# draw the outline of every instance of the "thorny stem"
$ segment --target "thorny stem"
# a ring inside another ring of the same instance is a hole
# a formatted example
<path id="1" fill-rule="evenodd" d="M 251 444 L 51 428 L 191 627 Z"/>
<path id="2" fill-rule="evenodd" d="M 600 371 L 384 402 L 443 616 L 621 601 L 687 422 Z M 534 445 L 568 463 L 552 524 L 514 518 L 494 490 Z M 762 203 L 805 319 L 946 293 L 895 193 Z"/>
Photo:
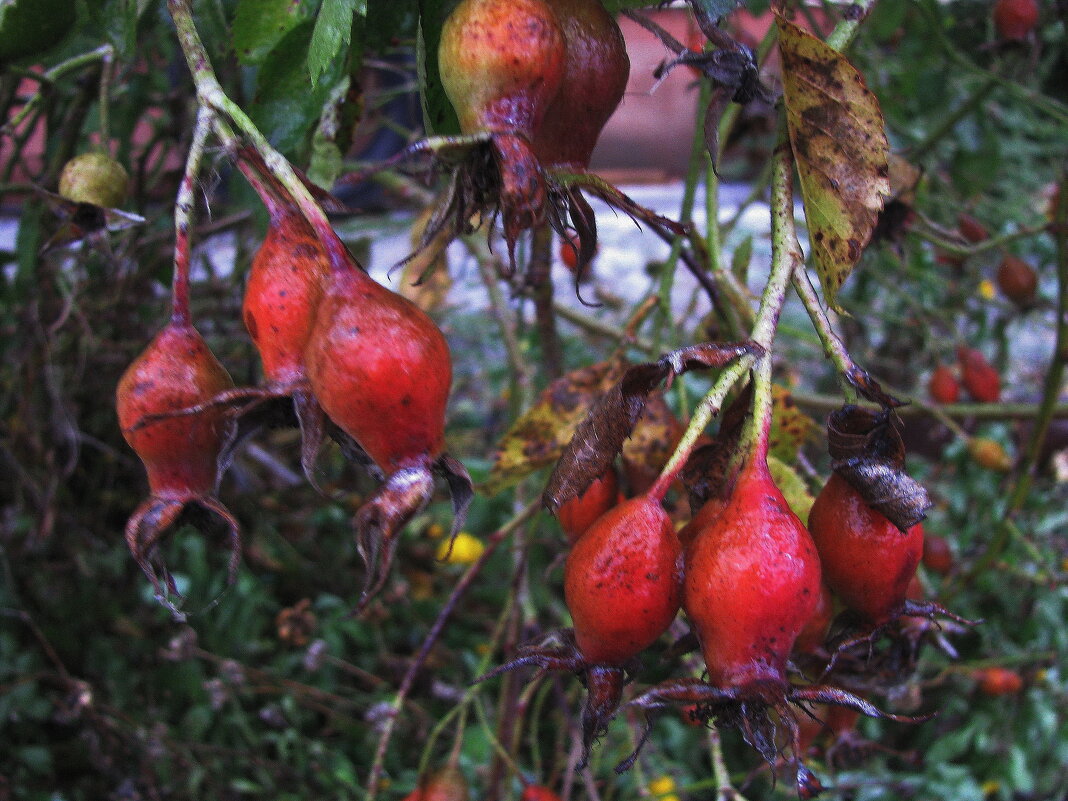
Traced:
<path id="1" fill-rule="evenodd" d="M 471 564 L 457 583 L 449 597 L 445 602 L 403 678 L 392 703 L 377 745 L 368 777 L 365 801 L 372 801 L 376 798 L 386 753 L 402 708 L 422 667 L 441 634 L 448 620 L 459 601 L 466 593 L 500 543 L 540 510 L 540 499 L 536 499 L 519 512 L 507 523 L 487 538 L 485 548 L 481 556 Z"/>
<path id="2" fill-rule="evenodd" d="M 262 157 L 268 170 L 292 196 L 328 253 L 333 270 L 347 270 L 349 265 L 349 257 L 322 209 L 296 174 L 287 159 L 274 149 L 243 110 L 226 95 L 215 74 L 195 26 L 189 0 L 168 0 L 168 7 L 176 28 L 180 44 L 187 61 L 195 86 L 199 102 L 214 109 L 229 118 Z"/>
<path id="3" fill-rule="evenodd" d="M 652 498 L 662 498 L 684 467 L 700 436 L 720 410 L 729 391 L 749 370 L 756 360 L 752 355 L 744 355 L 722 372 L 714 385 L 696 407 L 689 423 L 675 451 L 648 493 Z"/>
<path id="4" fill-rule="evenodd" d="M 192 216 L 196 205 L 195 188 L 208 133 L 211 127 L 211 111 L 202 105 L 198 110 L 193 136 L 188 153 L 184 172 L 176 197 L 174 214 L 175 218 L 175 238 L 172 292 L 172 322 L 177 325 L 190 325 L 191 321 L 189 296 L 190 276 L 190 229 Z"/>
<path id="5" fill-rule="evenodd" d="M 771 268 L 751 338 L 765 349 L 764 355 L 758 359 L 754 373 L 754 387 L 753 412 L 742 433 L 741 450 L 752 447 L 755 458 L 766 459 L 773 409 L 771 348 L 774 341 L 778 321 L 791 279 L 803 259 L 797 239 L 793 210 L 793 162 L 786 137 L 784 123 L 780 124 L 779 141 L 774 158 L 771 188 L 771 233 L 772 243 Z"/>

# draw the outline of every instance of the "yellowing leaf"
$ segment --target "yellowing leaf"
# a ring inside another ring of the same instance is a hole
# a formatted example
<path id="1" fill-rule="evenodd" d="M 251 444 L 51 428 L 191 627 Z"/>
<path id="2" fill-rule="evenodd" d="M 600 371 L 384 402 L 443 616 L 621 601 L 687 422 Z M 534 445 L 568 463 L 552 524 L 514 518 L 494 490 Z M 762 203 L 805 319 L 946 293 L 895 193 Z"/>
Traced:
<path id="1" fill-rule="evenodd" d="M 775 383 L 772 388 L 773 394 L 773 417 L 770 435 L 770 450 L 772 454 L 788 464 L 795 462 L 798 449 L 813 436 L 819 427 L 815 420 L 800 410 L 794 402 L 789 390 Z"/>
<path id="2" fill-rule="evenodd" d="M 810 240 L 826 301 L 840 311 L 834 297 L 855 266 L 871 236 L 884 200 L 890 193 L 888 174 L 888 146 L 883 118 L 877 100 L 860 75 L 844 57 L 817 38 L 779 16 L 784 94 L 790 140 L 798 170 Z"/>
<path id="3" fill-rule="evenodd" d="M 614 361 L 600 363 L 569 372 L 549 385 L 530 409 L 519 418 L 499 442 L 494 464 L 486 481 L 480 488 L 486 494 L 493 495 L 513 485 L 531 473 L 556 461 L 596 398 L 615 383 L 626 367 L 624 363 Z"/>
<path id="4" fill-rule="evenodd" d="M 773 456 L 768 457 L 768 467 L 773 479 L 785 498 L 792 511 L 807 525 L 809 513 L 815 500 L 804 481 L 793 468 Z"/>

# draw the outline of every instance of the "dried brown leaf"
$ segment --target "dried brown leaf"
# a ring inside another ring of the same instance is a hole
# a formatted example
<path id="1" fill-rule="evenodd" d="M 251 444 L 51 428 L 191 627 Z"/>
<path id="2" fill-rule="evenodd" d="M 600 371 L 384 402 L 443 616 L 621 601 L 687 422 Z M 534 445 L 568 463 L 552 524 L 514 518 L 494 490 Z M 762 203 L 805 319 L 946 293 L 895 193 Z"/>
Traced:
<path id="1" fill-rule="evenodd" d="M 833 469 L 858 491 L 868 505 L 880 512 L 904 532 L 923 519 L 932 504 L 924 487 L 908 475 L 904 470 L 905 453 L 900 420 L 892 409 L 876 410 L 847 405 L 831 414 L 828 424 L 828 445 Z"/>
<path id="2" fill-rule="evenodd" d="M 657 362 L 640 364 L 628 369 L 617 384 L 604 393 L 578 427 L 559 459 L 543 495 L 543 502 L 553 512 L 566 501 L 582 493 L 592 481 L 602 474 L 621 451 L 627 438 L 631 436 L 651 394 L 663 381 L 690 370 L 721 367 L 743 354 L 762 352 L 761 347 L 751 342 L 725 344 L 707 343 L 691 346 L 666 354 Z"/>

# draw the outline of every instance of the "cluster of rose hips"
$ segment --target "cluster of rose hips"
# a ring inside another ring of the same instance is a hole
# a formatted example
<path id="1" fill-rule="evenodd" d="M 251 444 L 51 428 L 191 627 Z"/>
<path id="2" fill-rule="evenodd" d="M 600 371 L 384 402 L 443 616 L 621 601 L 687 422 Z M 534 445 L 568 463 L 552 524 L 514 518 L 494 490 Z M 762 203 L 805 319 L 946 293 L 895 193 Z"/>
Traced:
<path id="1" fill-rule="evenodd" d="M 444 454 L 444 422 L 453 366 L 445 337 L 425 313 L 411 302 L 373 281 L 352 257 L 330 227 L 310 222 L 252 153 L 240 153 L 237 163 L 268 207 L 268 234 L 254 257 L 245 292 L 242 318 L 263 362 L 264 385 L 238 389 L 189 320 L 187 263 L 177 263 L 172 319 L 121 378 L 116 395 L 118 416 L 125 438 L 144 462 L 151 495 L 129 519 L 125 535 L 133 556 L 162 595 L 163 588 L 153 562 L 161 563 L 155 546 L 187 507 L 197 506 L 226 523 L 231 541 L 230 577 L 236 570 L 241 544 L 238 523 L 215 496 L 220 477 L 240 440 L 264 425 L 281 422 L 299 426 L 303 437 L 301 459 L 310 480 L 318 449 L 327 433 L 340 443 L 345 453 L 385 481 L 358 511 L 354 522 L 360 548 L 369 566 L 369 592 L 385 581 L 398 530 L 431 499 L 434 471 L 443 473 L 459 498 L 469 497 L 469 480 L 461 464 Z"/>
<path id="2" fill-rule="evenodd" d="M 704 677 L 672 679 L 641 692 L 627 703 L 651 713 L 671 705 L 685 709 L 691 719 L 738 727 L 769 762 L 778 762 L 784 746 L 796 768 L 799 794 L 817 793 L 819 784 L 802 762 L 807 734 L 802 724 L 813 704 L 830 704 L 865 714 L 898 720 L 840 684 L 824 684 L 820 678 L 836 674 L 849 683 L 866 671 L 857 649 L 869 652 L 883 636 L 889 636 L 893 648 L 916 647 L 915 619 L 948 613 L 938 605 L 919 600 L 912 582 L 924 551 L 923 503 L 908 509 L 904 525 L 898 508 L 894 523 L 851 483 L 848 466 L 832 474 L 808 512 L 806 526 L 784 497 L 768 469 L 768 419 L 750 444 L 742 446 L 737 431 L 725 423 L 710 447 L 717 457 L 696 453 L 689 458 L 698 470 L 681 472 L 694 510 L 688 523 L 677 529 L 663 502 L 675 479 L 669 473 L 632 498 L 623 498 L 612 466 L 555 509 L 571 547 L 564 567 L 564 593 L 574 627 L 550 633 L 520 649 L 511 660 L 483 678 L 525 666 L 578 673 L 588 691 L 582 714 L 585 756 L 619 710 L 625 685 L 641 667 L 636 657 L 667 633 L 681 608 L 692 631 L 668 650 L 674 657 L 699 648 Z M 872 414 L 846 406 L 838 415 L 852 437 L 868 437 L 871 455 L 898 448 L 891 409 Z M 776 736 L 776 726 L 785 731 L 785 741 Z M 706 468 L 714 464 L 722 468 L 711 475 Z"/>
<path id="3" fill-rule="evenodd" d="M 803 522 L 773 480 L 768 463 L 770 412 L 757 420 L 744 393 L 734 417 L 749 421 L 745 436 L 723 420 L 706 473 L 691 491 L 692 519 L 678 531 L 663 503 L 679 474 L 666 473 L 633 497 L 621 498 L 613 468 L 601 470 L 570 496 L 550 498 L 572 545 L 564 569 L 564 593 L 574 628 L 551 633 L 490 674 L 528 665 L 579 673 L 588 692 L 582 714 L 585 756 L 616 714 L 640 652 L 659 640 L 683 610 L 692 632 L 672 649 L 677 657 L 699 650 L 704 678 L 675 678 L 648 689 L 628 703 L 651 714 L 669 705 L 686 707 L 694 720 L 736 726 L 769 763 L 782 756 L 776 727 L 785 729 L 799 794 L 808 798 L 821 788 L 801 760 L 802 742 L 796 709 L 824 703 L 898 721 L 844 686 L 821 683 L 859 647 L 868 651 L 884 635 L 902 636 L 909 617 L 946 613 L 939 606 L 909 598 L 909 587 L 923 552 L 925 498 L 904 475 L 892 401 L 879 392 L 879 413 L 845 406 L 836 422 L 836 468 Z M 173 318 L 120 380 L 116 405 L 125 437 L 144 462 L 152 494 L 132 516 L 125 535 L 135 559 L 161 592 L 156 547 L 165 530 L 192 504 L 226 523 L 232 543 L 231 577 L 241 549 L 237 522 L 215 496 L 221 472 L 242 437 L 278 420 L 300 426 L 303 464 L 310 478 L 320 443 L 328 435 L 385 482 L 356 514 L 357 541 L 368 563 L 372 591 L 384 582 L 399 529 L 429 501 L 436 469 L 463 500 L 469 482 L 461 466 L 444 454 L 444 416 L 451 380 L 451 357 L 442 333 L 417 306 L 370 280 L 322 218 L 307 215 L 254 153 L 238 152 L 236 162 L 270 211 L 269 231 L 251 266 L 243 307 L 243 320 L 263 362 L 264 385 L 237 389 L 189 320 L 187 265 L 177 258 Z M 601 129 L 620 101 L 630 68 L 619 28 L 597 0 L 462 0 L 444 24 L 439 49 L 440 76 L 465 134 L 487 136 L 492 173 L 465 178 L 479 203 L 490 192 L 511 246 L 519 232 L 548 222 L 559 228 L 558 185 L 547 178 L 551 169 L 585 170 Z M 595 249 L 593 213 L 577 195 L 569 195 L 579 271 Z M 437 775 L 409 797 L 421 801 L 467 798 L 454 770 Z M 830 632 L 835 605 L 843 610 L 843 627 Z M 873 498 L 878 487 L 894 496 L 884 503 Z M 734 356 L 761 349 L 749 344 L 733 350 Z M 548 798 L 531 787 L 523 798 Z"/>

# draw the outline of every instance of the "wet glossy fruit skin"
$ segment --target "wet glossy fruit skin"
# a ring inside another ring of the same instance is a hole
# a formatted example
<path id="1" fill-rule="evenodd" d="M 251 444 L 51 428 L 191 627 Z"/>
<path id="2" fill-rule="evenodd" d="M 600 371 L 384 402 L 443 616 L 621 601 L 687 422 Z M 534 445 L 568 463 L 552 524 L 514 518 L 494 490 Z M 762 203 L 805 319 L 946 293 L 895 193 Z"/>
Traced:
<path id="1" fill-rule="evenodd" d="M 982 694 L 993 697 L 1018 694 L 1023 687 L 1023 680 L 1019 673 L 1008 668 L 1000 667 L 991 667 L 977 670 L 974 675 L 978 682 L 979 689 Z"/>
<path id="2" fill-rule="evenodd" d="M 819 553 L 826 583 L 844 605 L 873 625 L 882 625 L 899 614 L 905 601 L 908 587 L 922 556 L 924 535 L 920 524 L 903 533 L 883 515 L 866 504 L 857 490 L 838 474 L 833 474 L 817 497 L 810 512 L 809 527 Z"/>
<path id="3" fill-rule="evenodd" d="M 217 482 L 217 461 L 222 445 L 222 411 L 216 410 L 154 422 L 131 432 L 132 427 L 146 416 L 173 411 L 201 403 L 234 386 L 229 374 L 217 360 L 199 333 L 190 325 L 171 322 L 157 335 L 142 354 L 129 366 L 121 378 L 116 391 L 116 404 L 120 427 L 127 442 L 144 463 L 152 495 L 160 499 L 181 501 L 212 493 Z"/>
<path id="4" fill-rule="evenodd" d="M 73 158 L 65 164 L 60 177 L 58 191 L 60 195 L 75 202 L 92 204 L 106 208 L 118 208 L 126 199 L 129 178 L 125 168 L 105 153 L 93 151 L 84 153 Z"/>
<path id="5" fill-rule="evenodd" d="M 964 346 L 958 346 L 957 352 L 962 384 L 975 401 L 992 403 L 999 401 L 1001 385 L 1000 376 L 996 369 L 989 363 L 981 352 Z"/>
<path id="6" fill-rule="evenodd" d="M 463 133 L 520 131 L 530 137 L 541 122 L 547 108 L 561 85 L 564 75 L 565 53 L 564 35 L 549 5 L 541 0 L 462 0 L 443 25 L 439 49 L 439 60 L 444 88 L 457 113 Z"/>
<path id="7" fill-rule="evenodd" d="M 814 613 L 820 595 L 820 565 L 812 539 L 774 483 L 763 458 L 754 458 L 742 469 L 725 509 L 698 532 L 686 552 L 683 606 L 697 634 L 708 671 L 708 682 L 716 687 L 747 688 L 762 684 L 785 685 L 786 662 L 796 639 Z"/>
<path id="8" fill-rule="evenodd" d="M 642 495 L 623 502 L 600 517 L 572 548 L 565 563 L 565 602 L 573 617 L 575 637 L 579 652 L 589 664 L 612 666 L 623 665 L 660 636 L 676 616 L 681 602 L 681 547 L 670 519 L 658 500 Z"/>
<path id="9" fill-rule="evenodd" d="M 563 33 L 549 5 L 541 0 L 463 0 L 445 21 L 439 45 L 440 74 L 445 92 L 456 111 L 463 134 L 493 133 L 492 146 L 500 174 L 499 198 L 507 237 L 512 243 L 520 231 L 537 225 L 544 217 L 547 192 L 540 165 L 530 144 L 563 80 L 566 53 Z"/>
<path id="10" fill-rule="evenodd" d="M 993 9 L 993 18 L 998 32 L 1001 38 L 1012 40 L 1023 40 L 1035 28 L 1039 17 L 1039 8 L 1036 0 L 997 0 Z"/>
<path id="11" fill-rule="evenodd" d="M 564 74 L 565 78 L 547 110 L 542 123 L 536 130 L 533 142 L 534 151 L 543 164 L 586 168 L 601 131 L 620 103 L 629 77 L 630 64 L 622 34 L 614 19 L 597 0 L 547 0 L 563 33 L 566 53 Z"/>
<path id="12" fill-rule="evenodd" d="M 818 650 L 824 643 L 834 616 L 834 605 L 832 593 L 825 582 L 821 582 L 818 600 L 812 616 L 798 635 L 794 647 L 796 653 L 812 653 Z"/>
<path id="13" fill-rule="evenodd" d="M 940 404 L 956 403 L 960 397 L 960 385 L 951 368 L 945 365 L 938 365 L 932 373 L 928 382 L 928 393 L 931 399 Z"/>
<path id="14" fill-rule="evenodd" d="M 603 514 L 619 501 L 618 478 L 615 468 L 611 467 L 603 475 L 592 482 L 585 492 L 561 505 L 557 512 L 557 518 L 570 544 L 574 544 L 585 531 Z"/>
<path id="15" fill-rule="evenodd" d="M 349 269 L 332 270 L 305 351 L 305 364 L 313 393 L 328 417 L 354 439 L 384 472 L 391 474 L 404 467 L 428 464 L 441 454 L 444 444 L 444 421 L 452 374 L 451 357 L 445 337 L 427 315 L 410 301 L 380 285 L 354 265 Z"/>
<path id="16" fill-rule="evenodd" d="M 576 272 L 578 265 L 579 247 L 580 243 L 577 235 L 572 233 L 566 236 L 561 240 L 559 248 L 559 256 L 565 267 L 572 272 Z"/>
<path id="17" fill-rule="evenodd" d="M 1000 263 L 996 275 L 996 279 L 999 290 L 1016 305 L 1025 309 L 1034 303 L 1038 285 L 1037 275 L 1033 268 L 1024 260 L 1012 254 L 1007 254 Z"/>
<path id="18" fill-rule="evenodd" d="M 328 264 L 325 253 L 313 231 L 300 214 L 294 211 L 285 212 L 274 210 L 272 214 L 266 237 L 252 260 L 243 302 L 243 318 L 247 329 L 260 355 L 266 380 L 273 383 L 286 384 L 305 378 L 304 352 L 328 275 Z"/>

